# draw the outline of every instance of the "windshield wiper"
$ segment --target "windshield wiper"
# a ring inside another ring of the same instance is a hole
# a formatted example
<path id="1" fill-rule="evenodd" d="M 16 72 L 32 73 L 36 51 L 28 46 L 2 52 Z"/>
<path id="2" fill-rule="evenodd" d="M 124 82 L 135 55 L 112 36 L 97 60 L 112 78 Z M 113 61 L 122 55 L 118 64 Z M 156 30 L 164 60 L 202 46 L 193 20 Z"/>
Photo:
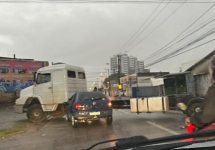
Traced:
<path id="1" fill-rule="evenodd" d="M 138 136 L 126 138 L 116 139 L 100 142 L 93 145 L 86 149 L 86 150 L 90 150 L 99 145 L 107 143 L 116 142 L 116 146 L 112 149 L 119 150 L 131 148 L 135 148 L 145 146 L 156 146 L 158 147 L 156 148 L 160 150 L 161 148 L 159 144 L 164 144 L 165 146 L 165 142 L 171 142 L 181 140 L 192 138 L 199 138 L 215 136 L 215 130 L 207 130 L 209 131 L 202 132 L 198 132 L 190 134 L 186 134 L 176 135 L 164 137 L 152 139 L 147 139 L 146 137 L 142 136 Z M 175 147 L 170 143 L 169 146 L 173 146 L 173 147 L 170 148 L 178 148 L 176 147 L 186 146 L 195 143 L 197 143 L 198 141 L 195 141 L 191 142 L 185 142 L 181 145 L 174 143 L 175 145 Z M 200 141 L 198 142 L 202 142 L 207 140 L 202 140 L 204 141 Z M 151 145 L 153 144 L 158 144 L 156 145 Z M 152 150 L 152 147 L 151 148 Z"/>

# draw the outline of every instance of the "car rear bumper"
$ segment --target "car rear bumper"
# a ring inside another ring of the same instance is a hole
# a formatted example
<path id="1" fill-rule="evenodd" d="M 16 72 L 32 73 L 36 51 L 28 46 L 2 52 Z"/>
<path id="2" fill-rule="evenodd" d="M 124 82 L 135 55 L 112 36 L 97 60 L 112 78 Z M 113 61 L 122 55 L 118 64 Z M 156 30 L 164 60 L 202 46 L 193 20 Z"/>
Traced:
<path id="1" fill-rule="evenodd" d="M 90 112 L 84 111 L 78 111 L 74 113 L 73 114 L 74 117 L 78 120 L 96 120 L 101 118 L 105 118 L 109 116 L 112 116 L 112 110 L 110 109 L 111 110 L 99 111 Z M 101 113 L 99 115 L 95 113 L 99 112 Z M 94 112 L 95 114 L 95 115 L 93 114 Z"/>

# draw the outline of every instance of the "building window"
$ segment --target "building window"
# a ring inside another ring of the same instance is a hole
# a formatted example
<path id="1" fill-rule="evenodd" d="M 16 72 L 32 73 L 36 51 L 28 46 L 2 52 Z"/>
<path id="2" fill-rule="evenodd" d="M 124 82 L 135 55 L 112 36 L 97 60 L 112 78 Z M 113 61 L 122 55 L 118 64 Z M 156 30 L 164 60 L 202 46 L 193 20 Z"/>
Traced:
<path id="1" fill-rule="evenodd" d="M 76 74 L 75 71 L 68 71 L 67 73 L 69 78 L 76 78 Z"/>
<path id="2" fill-rule="evenodd" d="M 51 74 L 50 73 L 42 74 L 39 73 L 37 76 L 37 78 L 36 83 L 39 84 L 46 83 L 51 81 Z"/>
<path id="3" fill-rule="evenodd" d="M 21 74 L 22 74 L 26 73 L 26 69 L 22 68 L 16 68 L 15 71 L 16 73 Z"/>
<path id="4" fill-rule="evenodd" d="M 81 79 L 85 79 L 85 73 L 81 72 L 78 72 L 78 78 Z"/>
<path id="5" fill-rule="evenodd" d="M 18 73 L 22 74 L 26 73 L 26 69 L 22 68 L 21 67 L 18 71 Z"/>
<path id="6" fill-rule="evenodd" d="M 9 73 L 9 68 L 3 67 L 1 68 L 0 69 L 0 73 Z"/>

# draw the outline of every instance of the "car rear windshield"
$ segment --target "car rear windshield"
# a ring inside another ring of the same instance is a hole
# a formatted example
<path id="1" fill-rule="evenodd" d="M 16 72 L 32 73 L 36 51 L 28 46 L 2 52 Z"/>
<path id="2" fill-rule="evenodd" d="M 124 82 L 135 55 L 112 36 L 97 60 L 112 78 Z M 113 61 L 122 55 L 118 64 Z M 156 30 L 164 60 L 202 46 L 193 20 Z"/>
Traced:
<path id="1" fill-rule="evenodd" d="M 83 92 L 79 94 L 78 99 L 79 101 L 88 100 L 95 100 L 104 99 L 105 101 L 106 97 L 104 94 L 97 92 Z"/>

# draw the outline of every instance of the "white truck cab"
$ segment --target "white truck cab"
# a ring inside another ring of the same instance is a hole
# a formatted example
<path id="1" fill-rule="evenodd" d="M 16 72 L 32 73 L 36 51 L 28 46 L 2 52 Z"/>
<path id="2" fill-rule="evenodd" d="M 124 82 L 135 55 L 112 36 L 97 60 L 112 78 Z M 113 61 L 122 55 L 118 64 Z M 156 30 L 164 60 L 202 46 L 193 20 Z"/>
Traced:
<path id="1" fill-rule="evenodd" d="M 63 116 L 65 112 L 64 106 L 64 102 L 68 101 L 72 94 L 78 91 L 87 91 L 87 86 L 86 81 L 85 72 L 83 68 L 69 65 L 65 64 L 58 64 L 50 66 L 44 67 L 39 69 L 35 75 L 35 81 L 33 85 L 20 91 L 20 97 L 16 101 L 14 108 L 15 108 L 16 112 L 22 113 L 26 113 L 29 120 L 33 122 L 40 122 L 46 119 L 47 114 L 54 116 Z"/>

